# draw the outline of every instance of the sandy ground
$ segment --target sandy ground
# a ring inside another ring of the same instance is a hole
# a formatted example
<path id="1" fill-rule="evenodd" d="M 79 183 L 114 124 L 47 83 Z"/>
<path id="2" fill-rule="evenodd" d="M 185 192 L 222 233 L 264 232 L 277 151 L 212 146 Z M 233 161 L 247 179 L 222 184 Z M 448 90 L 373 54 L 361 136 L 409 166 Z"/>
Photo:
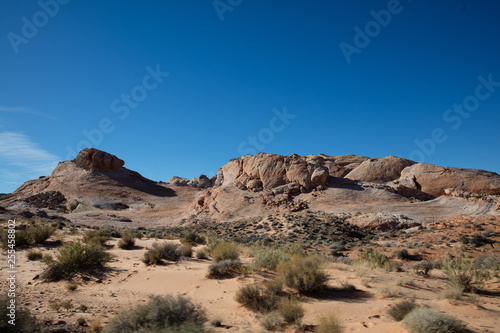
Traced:
<path id="1" fill-rule="evenodd" d="M 259 322 L 260 316 L 244 308 L 234 300 L 235 293 L 241 285 L 254 283 L 272 277 L 274 273 L 264 272 L 259 274 L 220 280 L 209 279 L 205 276 L 211 260 L 186 259 L 178 263 L 147 267 L 141 261 L 145 248 L 154 243 L 154 239 L 137 240 L 135 250 L 123 250 L 116 247 L 116 238 L 106 242 L 113 259 L 106 267 L 102 276 L 75 279 L 79 287 L 74 292 L 66 289 L 66 281 L 47 283 L 36 277 L 42 272 L 44 265 L 41 261 L 27 261 L 24 249 L 17 252 L 18 299 L 44 324 L 75 324 L 78 318 L 85 318 L 88 323 L 98 320 L 104 325 L 115 315 L 147 301 L 149 295 L 181 294 L 189 296 L 194 302 L 199 303 L 206 309 L 209 319 L 220 319 L 224 327 L 214 329 L 218 332 L 265 332 Z M 500 288 L 498 279 L 493 279 L 485 286 L 491 295 L 479 295 L 475 305 L 469 301 L 451 301 L 443 298 L 446 282 L 441 271 L 433 270 L 428 278 L 411 272 L 387 272 L 383 270 L 343 264 L 329 264 L 327 270 L 331 289 L 314 297 L 300 296 L 306 314 L 303 321 L 305 325 L 317 324 L 317 316 L 335 311 L 342 319 L 346 332 L 363 332 L 386 333 L 407 332 L 402 324 L 394 321 L 386 314 L 389 306 L 403 299 L 415 299 L 418 304 L 426 305 L 459 318 L 468 324 L 468 328 L 475 332 L 500 332 Z M 50 308 L 50 302 L 72 300 L 72 310 L 56 310 Z M 391 298 L 385 297 L 380 289 L 385 287 L 392 287 L 399 295 Z M 342 281 L 347 281 L 356 287 L 355 291 L 339 290 Z M 6 289 L 6 270 L 2 268 L 1 289 Z M 79 236 L 63 235 L 58 237 L 66 243 Z M 39 247 L 43 253 L 55 252 L 56 248 Z M 0 262 L 7 262 L 6 253 L 1 253 Z M 77 308 L 82 304 L 89 308 L 84 312 Z M 286 332 L 293 332 L 293 328 L 287 328 Z M 410 285 L 401 281 L 411 281 Z M 244 262 L 251 259 L 243 258 Z M 84 330 L 91 331 L 87 326 Z"/>

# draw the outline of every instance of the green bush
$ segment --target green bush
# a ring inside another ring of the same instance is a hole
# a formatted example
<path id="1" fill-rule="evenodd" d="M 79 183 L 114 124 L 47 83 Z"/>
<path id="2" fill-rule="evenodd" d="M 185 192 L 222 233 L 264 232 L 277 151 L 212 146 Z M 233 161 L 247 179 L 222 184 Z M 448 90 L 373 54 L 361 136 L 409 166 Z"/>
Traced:
<path id="1" fill-rule="evenodd" d="M 77 324 L 80 326 L 84 326 L 86 324 L 86 320 L 83 318 L 81 317 L 77 319 Z"/>
<path id="2" fill-rule="evenodd" d="M 72 242 L 67 244 L 66 244 L 58 250 L 55 260 L 49 262 L 42 275 L 45 280 L 52 281 L 58 280 L 64 277 L 68 279 L 72 274 L 86 270 L 103 266 L 107 262 L 112 259 L 110 255 L 109 255 L 104 247 L 92 243 L 86 244 L 79 242 Z"/>
<path id="3" fill-rule="evenodd" d="M 328 279 L 323 267 L 323 261 L 321 257 L 317 256 L 309 256 L 305 257 L 294 255 L 291 260 L 282 263 L 278 265 L 278 269 L 279 275 L 283 282 L 289 287 L 295 289 L 300 292 L 310 292 L 323 289 L 326 285 Z"/>
<path id="4" fill-rule="evenodd" d="M 87 244 L 104 245 L 105 243 L 108 239 L 109 238 L 107 232 L 104 230 L 99 230 L 101 229 L 97 230 L 90 230 L 85 233 L 82 239 L 83 242 Z"/>
<path id="5" fill-rule="evenodd" d="M 395 321 L 399 321 L 403 320 L 405 316 L 417 307 L 417 305 L 412 301 L 403 301 L 401 302 L 396 304 L 390 307 L 388 311 L 388 313 Z"/>
<path id="6" fill-rule="evenodd" d="M 191 231 L 185 231 L 182 235 L 181 239 L 181 243 L 184 244 L 196 245 L 201 244 L 206 244 L 207 240 L 206 237 L 198 233 Z"/>
<path id="7" fill-rule="evenodd" d="M 465 327 L 463 323 L 451 316 L 437 312 L 429 308 L 416 308 L 404 317 L 404 324 L 410 333 L 426 333 L 430 332 L 439 333 L 444 333 L 463 332 Z"/>
<path id="8" fill-rule="evenodd" d="M 40 328 L 36 321 L 36 318 L 30 314 L 30 312 L 24 309 L 19 308 L 18 304 L 16 302 L 17 308 L 15 314 L 15 326 L 8 323 L 11 318 L 7 315 L 11 313 L 9 308 L 11 299 L 6 294 L 2 292 L 0 295 L 0 332 L 5 333 L 35 333 L 40 332 Z"/>
<path id="9" fill-rule="evenodd" d="M 128 234 L 124 234 L 118 242 L 118 247 L 122 249 L 130 249 L 134 248 L 136 239 L 134 238 L 132 234 L 126 233 Z"/>
<path id="10" fill-rule="evenodd" d="M 254 253 L 254 257 L 252 263 L 252 267 L 255 269 L 265 269 L 275 271 L 280 263 L 288 260 L 292 257 L 289 252 L 281 248 L 272 248 L 263 246 L 257 249 Z"/>
<path id="11" fill-rule="evenodd" d="M 408 259 L 410 257 L 409 254 L 408 250 L 406 249 L 402 249 L 396 252 L 396 258 L 404 260 L 404 259 Z"/>
<path id="12" fill-rule="evenodd" d="M 31 250 L 33 249 L 26 251 L 26 257 L 28 261 L 32 261 L 39 260 L 43 258 L 43 253 L 37 250 Z"/>
<path id="13" fill-rule="evenodd" d="M 208 250 L 205 248 L 203 248 L 199 250 L 196 253 L 196 258 L 199 259 L 208 259 Z"/>
<path id="14" fill-rule="evenodd" d="M 291 324 L 300 324 L 304 315 L 304 310 L 301 304 L 297 300 L 291 299 L 284 299 L 279 306 L 279 312 L 283 318 L 286 323 Z"/>
<path id="15" fill-rule="evenodd" d="M 233 242 L 229 242 L 223 241 L 216 246 L 212 252 L 212 257 L 214 261 L 219 262 L 217 261 L 228 260 L 235 260 L 239 258 L 239 251 L 238 244 L 237 244 Z"/>
<path id="16" fill-rule="evenodd" d="M 235 296 L 235 300 L 247 308 L 253 311 L 263 313 L 268 312 L 276 308 L 279 300 L 277 296 L 273 294 L 268 292 L 257 285 L 253 284 L 254 285 L 245 285 L 240 287 Z"/>
<path id="17" fill-rule="evenodd" d="M 191 258 L 193 254 L 193 250 L 191 245 L 187 244 L 183 244 L 179 249 L 181 257 L 190 258 Z"/>
<path id="18" fill-rule="evenodd" d="M 137 306 L 135 309 L 125 311 L 114 317 L 104 329 L 104 333 L 166 332 L 205 332 L 203 325 L 207 320 L 204 310 L 198 305 L 193 304 L 189 298 L 179 295 L 175 297 L 170 294 L 165 296 L 152 296 L 147 304 Z"/>
<path id="19" fill-rule="evenodd" d="M 386 255 L 375 250 L 370 248 L 367 249 L 367 250 L 361 253 L 361 260 L 368 262 L 372 267 L 383 267 L 385 263 L 386 263 L 388 259 Z"/>
<path id="20" fill-rule="evenodd" d="M 411 269 L 417 273 L 428 275 L 428 274 L 432 269 L 436 268 L 436 266 L 433 262 L 426 260 L 422 260 L 422 261 L 412 264 Z"/>
<path id="21" fill-rule="evenodd" d="M 260 322 L 263 327 L 268 331 L 275 331 L 281 328 L 283 322 L 283 318 L 278 311 L 274 311 L 264 315 Z"/>
<path id="22" fill-rule="evenodd" d="M 147 250 L 144 255 L 143 262 L 147 265 L 159 264 L 163 260 L 174 261 L 178 261 L 181 257 L 181 252 L 180 245 L 175 243 L 167 242 L 160 243 L 155 241 L 150 249 Z"/>
<path id="23" fill-rule="evenodd" d="M 343 331 L 343 327 L 340 319 L 336 313 L 331 313 L 331 314 L 323 316 L 319 316 L 318 319 L 318 324 L 316 328 L 316 332 L 319 333 L 340 333 Z"/>
<path id="24" fill-rule="evenodd" d="M 234 260 L 228 259 L 230 260 L 224 260 L 212 263 L 208 268 L 207 277 L 212 278 L 221 278 L 229 276 L 236 274 L 241 266 L 240 260 Z"/>
<path id="25" fill-rule="evenodd" d="M 33 224 L 29 225 L 24 229 L 17 228 L 15 232 L 15 242 L 16 248 L 20 248 L 29 247 L 38 244 L 42 244 L 53 235 L 56 230 L 57 229 L 48 225 L 38 224 Z M 3 231 L 0 235 L 0 240 L 3 249 L 7 249 L 8 241 L 8 235 L 7 231 Z"/>
<path id="26" fill-rule="evenodd" d="M 475 288 L 482 285 L 485 279 L 489 278 L 489 272 L 485 269 L 476 267 L 473 259 L 468 258 L 468 255 L 464 253 L 458 254 L 454 257 L 447 253 L 441 264 L 441 269 L 443 270 L 447 277 L 449 285 L 454 289 L 461 288 L 466 292 L 472 291 Z"/>

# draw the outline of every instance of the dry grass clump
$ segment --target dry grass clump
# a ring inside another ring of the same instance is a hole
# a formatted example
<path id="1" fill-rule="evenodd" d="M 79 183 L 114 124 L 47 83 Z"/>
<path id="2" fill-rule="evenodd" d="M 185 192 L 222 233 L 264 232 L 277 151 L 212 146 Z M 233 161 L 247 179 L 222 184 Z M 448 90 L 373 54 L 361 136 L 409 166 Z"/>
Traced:
<path id="1" fill-rule="evenodd" d="M 30 261 L 41 260 L 43 257 L 43 253 L 37 250 L 31 249 L 26 252 L 26 257 L 28 261 Z"/>
<path id="2" fill-rule="evenodd" d="M 454 317 L 435 311 L 429 308 L 416 308 L 404 317 L 404 324 L 410 333 L 426 333 L 430 332 L 439 333 L 443 333 L 464 332 L 465 325 Z"/>
<path id="3" fill-rule="evenodd" d="M 283 318 L 279 312 L 277 311 L 273 311 L 263 316 L 263 317 L 260 322 L 263 327 L 268 331 L 273 331 L 280 330 L 282 326 L 283 322 Z"/>
<path id="4" fill-rule="evenodd" d="M 212 278 L 222 278 L 233 275 L 239 272 L 239 268 L 241 267 L 241 261 L 237 260 L 227 259 L 229 260 L 224 260 L 212 263 L 208 268 L 207 277 Z"/>
<path id="5" fill-rule="evenodd" d="M 258 312 L 265 313 L 276 309 L 279 301 L 279 297 L 275 294 L 269 290 L 266 290 L 255 284 L 250 285 L 245 285 L 240 287 L 235 296 L 235 300 L 247 308 L 253 311 Z"/>
<path id="6" fill-rule="evenodd" d="M 306 256 L 294 255 L 291 259 L 278 265 L 278 273 L 284 284 L 291 288 L 295 289 L 301 293 L 317 291 L 323 289 L 326 285 L 328 278 L 323 267 L 324 261 L 321 257 L 315 255 L 313 256 Z"/>
<path id="7" fill-rule="evenodd" d="M 327 315 L 319 316 L 317 320 L 318 324 L 316 328 L 316 332 L 319 333 L 340 333 L 344 330 L 343 329 L 342 323 L 338 315 L 334 312 L 331 313 Z"/>
<path id="8" fill-rule="evenodd" d="M 72 242 L 65 245 L 59 249 L 55 259 L 51 260 L 47 260 L 47 266 L 42 275 L 45 280 L 49 281 L 53 281 L 71 277 L 73 274 L 87 270 L 102 267 L 107 262 L 111 260 L 111 257 L 103 246 L 94 244 L 95 243 L 84 244 L 80 242 Z"/>
<path id="9" fill-rule="evenodd" d="M 239 249 L 238 244 L 234 242 L 229 242 L 223 241 L 216 245 L 212 252 L 212 257 L 214 261 L 219 262 L 217 261 L 228 260 L 237 260 L 239 257 Z"/>
<path id="10" fill-rule="evenodd" d="M 49 225 L 41 224 L 32 224 L 23 229 L 22 230 L 21 226 L 17 227 L 14 235 L 15 243 L 16 248 L 21 248 L 28 247 L 39 244 L 42 244 L 52 236 L 56 230 L 56 228 Z M 9 244 L 9 239 L 9 234 L 7 230 L 2 230 L 0 233 L 0 241 L 2 249 L 7 249 Z"/>
<path id="11" fill-rule="evenodd" d="M 117 245 L 119 248 L 128 250 L 134 248 L 136 239 L 134 237 L 132 234 L 126 233 L 128 234 L 124 234 L 118 242 Z"/>
<path id="12" fill-rule="evenodd" d="M 289 324 L 293 324 L 300 325 L 305 313 L 303 307 L 297 300 L 293 299 L 283 299 L 279 305 L 279 312 L 283 318 L 284 321 Z"/>
<path id="13" fill-rule="evenodd" d="M 152 296 L 147 304 L 137 306 L 135 309 L 125 311 L 112 319 L 104 329 L 104 333 L 122 333 L 145 332 L 205 332 L 203 325 L 207 320 L 204 310 L 198 305 L 193 304 L 190 299 L 181 295 L 175 297 L 170 294 L 165 296 Z"/>
<path id="14" fill-rule="evenodd" d="M 147 266 L 160 263 L 164 260 L 171 261 L 177 261 L 181 258 L 182 254 L 182 247 L 178 244 L 170 242 L 166 242 L 161 243 L 157 242 L 153 243 L 152 248 L 148 249 L 144 254 L 144 256 L 142 260 Z"/>
<path id="15" fill-rule="evenodd" d="M 390 307 L 389 311 L 388 309 L 388 314 L 396 321 L 400 321 L 404 319 L 406 315 L 416 308 L 419 307 L 412 301 L 405 300 Z"/>

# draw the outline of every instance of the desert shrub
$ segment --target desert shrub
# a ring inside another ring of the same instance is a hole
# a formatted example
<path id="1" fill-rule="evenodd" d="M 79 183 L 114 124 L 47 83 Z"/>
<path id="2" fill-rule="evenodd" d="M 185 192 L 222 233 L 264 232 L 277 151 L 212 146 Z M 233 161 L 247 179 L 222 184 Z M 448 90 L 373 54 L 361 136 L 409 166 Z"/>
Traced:
<path id="1" fill-rule="evenodd" d="M 228 259 L 230 260 L 224 260 L 212 263 L 208 268 L 207 277 L 212 278 L 221 278 L 225 277 L 230 276 L 238 272 L 241 265 L 240 260 L 234 260 Z"/>
<path id="2" fill-rule="evenodd" d="M 155 242 L 152 246 L 148 251 L 152 252 L 157 259 L 161 261 L 162 259 L 170 261 L 177 261 L 180 259 L 181 255 L 180 249 L 180 245 L 175 243 L 169 242 L 162 242 L 164 243 Z"/>
<path id="3" fill-rule="evenodd" d="M 25 229 L 21 229 L 17 228 L 15 234 L 15 242 L 16 248 L 22 248 L 32 246 L 38 244 L 42 244 L 53 235 L 56 229 L 48 225 L 36 224 L 31 225 L 27 225 Z M 0 241 L 3 249 L 7 249 L 8 241 L 8 232 L 3 230 L 0 236 Z"/>
<path id="4" fill-rule="evenodd" d="M 483 254 L 478 258 L 474 264 L 474 269 L 478 269 L 491 270 L 495 272 L 500 272 L 500 257 L 497 256 L 493 254 Z"/>
<path id="5" fill-rule="evenodd" d="M 65 300 L 60 303 L 61 307 L 67 310 L 68 311 L 72 309 L 73 307 L 72 300 Z"/>
<path id="6" fill-rule="evenodd" d="M 152 249 L 148 250 L 144 253 L 142 261 L 147 265 L 145 266 L 155 265 L 160 264 L 162 261 L 160 257 L 156 255 L 156 254 Z"/>
<path id="7" fill-rule="evenodd" d="M 40 251 L 36 250 L 28 250 L 26 253 L 26 257 L 28 261 L 30 261 L 39 260 L 43 258 L 43 254 Z"/>
<path id="8" fill-rule="evenodd" d="M 422 261 L 412 264 L 410 269 L 414 271 L 416 273 L 425 274 L 423 275 L 428 275 L 428 274 L 431 270 L 435 268 L 435 264 L 433 262 L 426 260 L 422 260 Z"/>
<path id="9" fill-rule="evenodd" d="M 86 305 L 82 304 L 77 308 L 82 312 L 86 312 L 86 311 L 88 308 Z"/>
<path id="10" fill-rule="evenodd" d="M 395 321 L 399 321 L 403 320 L 405 316 L 418 306 L 412 301 L 405 300 L 405 301 L 400 302 L 390 307 L 388 311 L 388 313 Z"/>
<path id="11" fill-rule="evenodd" d="M 108 238 L 108 235 L 105 230 L 90 230 L 86 232 L 85 231 L 84 237 L 83 235 L 82 241 L 87 244 L 104 245 Z"/>
<path id="12" fill-rule="evenodd" d="M 442 262 L 441 268 L 447 276 L 448 284 L 455 287 L 462 288 L 466 292 L 471 291 L 475 288 L 482 285 L 485 279 L 489 278 L 489 274 L 487 270 L 480 268 L 475 268 L 474 260 L 469 258 L 467 254 L 458 254 L 453 258 L 448 252 Z"/>
<path id="13" fill-rule="evenodd" d="M 411 333 L 429 333 L 427 332 L 444 333 L 461 332 L 465 329 L 463 323 L 451 316 L 437 312 L 429 308 L 416 308 L 406 315 L 404 319 L 404 324 Z"/>
<path id="14" fill-rule="evenodd" d="M 316 332 L 319 333 L 341 333 L 343 330 L 342 324 L 340 319 L 336 313 L 331 313 L 331 314 L 323 316 L 319 316 L 318 319 L 318 324 L 316 328 Z"/>
<path id="15" fill-rule="evenodd" d="M 260 322 L 263 327 L 268 331 L 273 331 L 277 330 L 281 328 L 283 322 L 283 318 L 279 312 L 275 311 L 273 311 L 263 316 L 263 317 Z"/>
<path id="16" fill-rule="evenodd" d="M 126 233 L 128 234 L 124 234 L 118 242 L 118 247 L 122 249 L 131 249 L 135 246 L 135 242 L 136 240 L 133 236 L 132 234 Z"/>
<path id="17" fill-rule="evenodd" d="M 207 320 L 203 309 L 198 305 L 193 304 L 189 298 L 179 295 L 175 297 L 170 294 L 165 296 L 152 296 L 147 304 L 137 306 L 135 309 L 125 311 L 114 317 L 104 329 L 104 333 L 123 333 L 146 332 L 204 332 L 203 325 Z"/>
<path id="18" fill-rule="evenodd" d="M 383 268 L 388 272 L 398 272 L 402 271 L 402 265 L 400 262 L 391 260 L 387 260 L 383 265 Z"/>
<path id="19" fill-rule="evenodd" d="M 211 254 L 214 251 L 217 246 L 218 245 L 224 241 L 221 237 L 216 234 L 209 234 L 207 238 L 208 250 Z"/>
<path id="20" fill-rule="evenodd" d="M 65 245 L 59 249 L 55 260 L 49 262 L 46 268 L 42 274 L 43 278 L 49 281 L 59 280 L 64 277 L 68 277 L 75 273 L 94 268 L 100 267 L 110 260 L 111 260 L 111 256 L 107 252 L 104 247 L 92 243 L 88 244 L 84 244 L 80 242 L 72 242 Z"/>
<path id="21" fill-rule="evenodd" d="M 367 250 L 361 253 L 361 260 L 368 262 L 372 267 L 383 267 L 385 263 L 388 259 L 386 255 L 375 250 L 370 248 L 367 249 Z"/>
<path id="22" fill-rule="evenodd" d="M 388 298 L 392 298 L 400 296 L 401 292 L 401 288 L 399 286 L 395 285 L 388 284 L 384 284 L 377 288 L 378 292 L 382 295 L 382 297 Z"/>
<path id="23" fill-rule="evenodd" d="M 181 257 L 190 258 L 191 258 L 193 254 L 193 250 L 191 245 L 187 244 L 183 244 L 179 249 L 179 250 Z"/>
<path id="24" fill-rule="evenodd" d="M 257 285 L 253 284 L 254 285 L 245 285 L 240 287 L 235 296 L 235 300 L 244 306 L 253 311 L 258 312 L 268 312 L 276 308 L 279 299 L 274 295 L 267 292 Z"/>
<path id="25" fill-rule="evenodd" d="M 208 259 L 208 250 L 206 248 L 202 248 L 197 251 L 195 255 L 197 259 Z"/>
<path id="26" fill-rule="evenodd" d="M 76 321 L 79 326 L 84 326 L 86 324 L 86 320 L 83 318 L 81 317 L 76 320 L 78 321 Z"/>
<path id="27" fill-rule="evenodd" d="M 300 324 L 304 315 L 304 311 L 303 307 L 297 300 L 291 299 L 283 299 L 279 306 L 279 312 L 283 318 L 284 321 L 289 324 Z"/>
<path id="28" fill-rule="evenodd" d="M 28 240 L 29 238 L 31 244 L 42 244 L 53 235 L 56 230 L 57 229 L 48 225 L 33 225 L 35 226 L 30 226 L 25 230 L 28 234 Z"/>
<path id="29" fill-rule="evenodd" d="M 272 295 L 281 295 L 283 292 L 283 281 L 278 278 L 274 278 L 276 279 L 266 281 L 264 284 L 264 287 L 267 294 Z"/>
<path id="30" fill-rule="evenodd" d="M 229 260 L 235 260 L 239 258 L 238 245 L 237 243 L 223 241 L 216 246 L 212 252 L 212 257 L 214 261 Z"/>
<path id="31" fill-rule="evenodd" d="M 15 326 L 8 323 L 11 318 L 7 316 L 10 314 L 10 309 L 7 307 L 10 306 L 10 299 L 3 291 L 0 295 L 0 332 L 5 333 L 33 333 L 40 332 L 40 328 L 36 321 L 35 317 L 31 315 L 29 311 L 24 309 L 19 308 L 18 304 L 16 302 L 15 321 Z"/>
<path id="32" fill-rule="evenodd" d="M 465 291 L 464 287 L 458 284 L 454 284 L 448 283 L 446 289 L 443 293 L 444 297 L 447 299 L 457 300 L 461 300 L 463 297 Z"/>
<path id="33" fill-rule="evenodd" d="M 323 267 L 323 261 L 321 257 L 317 256 L 309 256 L 305 257 L 294 255 L 291 260 L 282 263 L 278 265 L 279 276 L 287 287 L 293 288 L 300 292 L 308 292 L 320 290 L 324 288 L 328 279 Z"/>
<path id="34" fill-rule="evenodd" d="M 78 287 L 78 285 L 74 282 L 71 282 L 67 283 L 65 287 L 66 287 L 67 290 L 72 291 L 76 290 Z"/>
<path id="35" fill-rule="evenodd" d="M 404 259 L 408 259 L 410 257 L 409 254 L 408 250 L 406 249 L 402 249 L 396 252 L 396 258 L 404 260 Z"/>
<path id="36" fill-rule="evenodd" d="M 263 246 L 257 249 L 254 253 L 254 257 L 252 263 L 252 267 L 255 269 L 267 269 L 273 271 L 275 271 L 278 265 L 282 262 L 289 260 L 291 256 L 289 252 L 283 249 L 279 248 L 272 248 Z"/>
<path id="37" fill-rule="evenodd" d="M 181 239 L 181 243 L 184 244 L 196 245 L 201 244 L 206 244 L 207 240 L 205 236 L 195 232 L 191 231 L 185 231 L 182 235 Z"/>

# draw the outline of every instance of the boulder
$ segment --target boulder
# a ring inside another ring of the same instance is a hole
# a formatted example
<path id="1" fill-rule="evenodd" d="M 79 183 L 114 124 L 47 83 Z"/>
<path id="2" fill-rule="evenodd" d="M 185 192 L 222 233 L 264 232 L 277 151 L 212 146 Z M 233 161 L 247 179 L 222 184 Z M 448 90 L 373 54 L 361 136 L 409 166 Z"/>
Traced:
<path id="1" fill-rule="evenodd" d="M 97 171 L 101 171 L 118 170 L 124 165 L 124 161 L 118 158 L 114 155 L 108 153 L 94 148 L 88 149 L 83 149 L 77 156 L 73 161 L 77 166 L 81 168 L 86 170 Z"/>
<path id="2" fill-rule="evenodd" d="M 485 195 L 500 195 L 500 175 L 494 172 L 474 169 L 466 169 L 446 167 L 442 167 L 435 165 L 423 163 L 419 163 L 409 166 L 402 170 L 399 183 L 404 186 L 420 190 L 431 195 L 438 196 L 445 194 L 445 189 L 450 188 L 467 192 Z"/>
<path id="3" fill-rule="evenodd" d="M 383 183 L 395 180 L 399 178 L 403 169 L 416 163 L 410 160 L 393 156 L 388 156 L 381 158 L 369 159 L 364 161 L 357 167 L 347 174 L 345 177 L 354 180 L 359 180 L 368 182 Z"/>

